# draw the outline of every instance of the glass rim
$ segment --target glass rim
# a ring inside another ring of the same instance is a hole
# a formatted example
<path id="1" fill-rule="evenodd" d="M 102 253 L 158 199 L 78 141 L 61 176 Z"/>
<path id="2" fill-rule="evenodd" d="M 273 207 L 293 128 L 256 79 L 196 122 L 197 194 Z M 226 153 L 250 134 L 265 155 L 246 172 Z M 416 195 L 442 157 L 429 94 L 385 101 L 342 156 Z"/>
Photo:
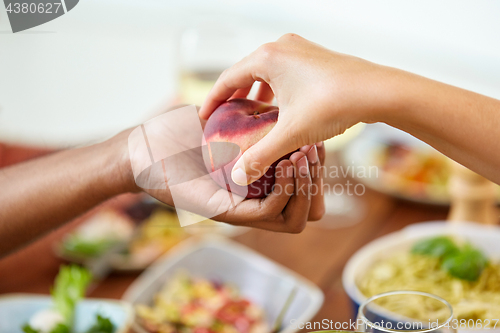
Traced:
<path id="1" fill-rule="evenodd" d="M 331 330 L 325 330 L 311 331 L 307 333 L 365 333 L 367 332 L 357 331 L 340 330 L 336 330 L 335 329 Z"/>
<path id="2" fill-rule="evenodd" d="M 450 303 L 444 299 L 436 295 L 429 293 L 419 291 L 403 290 L 398 291 L 392 291 L 378 294 L 371 297 L 364 301 L 360 306 L 358 310 L 358 316 L 365 324 L 371 328 L 390 333 L 398 332 L 413 333 L 422 333 L 431 332 L 442 328 L 449 324 L 453 317 L 453 309 Z M 441 324 L 435 327 L 419 330 L 404 330 L 390 329 L 373 323 L 365 316 L 364 311 L 367 305 L 373 301 L 387 296 L 398 295 L 405 295 L 403 294 L 426 296 L 434 299 L 441 302 L 448 308 L 450 312 L 450 316 Z"/>

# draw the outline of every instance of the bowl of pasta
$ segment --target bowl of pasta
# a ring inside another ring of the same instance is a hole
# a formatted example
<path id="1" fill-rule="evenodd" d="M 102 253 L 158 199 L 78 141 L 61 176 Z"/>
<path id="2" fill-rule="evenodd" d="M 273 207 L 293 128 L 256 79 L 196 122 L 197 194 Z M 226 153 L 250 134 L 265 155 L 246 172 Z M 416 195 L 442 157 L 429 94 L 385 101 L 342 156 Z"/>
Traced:
<path id="1" fill-rule="evenodd" d="M 500 330 L 500 228 L 496 226 L 487 226 L 469 222 L 453 223 L 442 221 L 415 224 L 377 239 L 363 247 L 350 258 L 343 271 L 343 286 L 352 301 L 355 310 L 369 297 L 391 291 L 408 290 L 429 293 L 442 298 L 451 304 L 457 327 L 464 330 L 476 330 L 483 329 Z M 384 305 L 387 314 L 393 312 L 412 314 L 412 319 L 418 312 L 425 319 L 432 314 L 422 312 L 423 305 L 416 302 L 408 302 L 403 305 L 389 302 Z M 465 323 L 462 328 L 459 323 Z"/>

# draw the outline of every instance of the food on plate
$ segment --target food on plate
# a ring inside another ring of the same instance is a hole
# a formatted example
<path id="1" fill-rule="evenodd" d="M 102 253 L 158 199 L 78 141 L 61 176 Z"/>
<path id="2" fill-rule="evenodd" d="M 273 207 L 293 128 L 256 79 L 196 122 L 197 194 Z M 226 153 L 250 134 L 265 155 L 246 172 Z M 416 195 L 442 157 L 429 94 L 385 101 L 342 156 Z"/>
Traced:
<path id="1" fill-rule="evenodd" d="M 441 200 L 448 197 L 447 190 L 447 184 L 451 171 L 446 157 L 438 152 L 430 149 L 422 149 L 395 142 L 390 144 L 382 145 L 375 155 L 375 163 L 380 166 L 382 172 L 382 179 L 387 187 L 404 195 Z"/>
<path id="2" fill-rule="evenodd" d="M 452 305 L 455 319 L 491 320 L 500 318 L 500 263 L 494 261 L 469 243 L 460 244 L 452 238 L 445 236 L 439 236 L 433 238 L 423 239 L 414 244 L 411 250 L 393 254 L 374 263 L 356 283 L 363 294 L 368 297 L 388 291 L 401 290 L 414 290 L 426 292 L 442 297 Z M 388 309 L 415 319 L 427 320 L 431 315 L 421 309 L 425 308 L 418 302 L 408 302 L 402 310 L 400 303 L 388 301 L 382 305 Z M 431 314 L 436 318 L 440 314 Z"/>
<path id="3" fill-rule="evenodd" d="M 135 265 L 145 265 L 150 263 L 158 257 L 166 252 L 181 241 L 187 237 L 185 231 L 181 228 L 176 214 L 174 211 L 158 208 L 145 220 L 142 223 L 137 233 L 130 242 L 127 252 L 128 257 L 126 260 Z"/>
<path id="4" fill-rule="evenodd" d="M 73 327 L 74 315 L 77 303 L 83 298 L 87 287 L 91 280 L 91 275 L 89 271 L 76 265 L 71 266 L 62 266 L 56 278 L 54 286 L 51 292 L 54 305 L 50 308 L 41 310 L 34 314 L 29 321 L 22 328 L 25 333 L 70 333 L 74 332 Z M 109 319 L 98 314 L 96 317 L 94 325 L 88 329 L 85 333 L 113 333 L 115 329 L 114 325 Z"/>
<path id="5" fill-rule="evenodd" d="M 113 210 L 108 209 L 100 211 L 76 228 L 76 230 L 65 237 L 62 242 L 62 250 L 64 254 L 82 258 L 91 258 L 100 256 L 116 244 L 127 242 L 132 236 L 134 228 L 133 222 L 125 215 Z"/>
<path id="6" fill-rule="evenodd" d="M 186 232 L 180 227 L 176 212 L 158 205 L 155 210 L 138 226 L 126 215 L 118 211 L 110 210 L 105 210 L 98 212 L 72 232 L 65 236 L 61 244 L 56 247 L 56 253 L 65 259 L 79 263 L 83 263 L 90 259 L 98 258 L 111 250 L 112 252 L 108 259 L 112 268 L 120 270 L 135 270 L 144 268 L 175 245 L 187 237 Z"/>
<path id="7" fill-rule="evenodd" d="M 242 153 L 261 139 L 275 126 L 278 118 L 278 107 L 258 101 L 243 99 L 232 99 L 219 106 L 210 117 L 206 123 L 204 130 L 204 138 L 209 149 L 203 150 L 205 165 L 213 180 L 221 187 L 247 198 L 262 198 L 270 193 L 275 181 L 275 167 L 282 159 L 290 157 L 288 155 L 284 156 L 273 164 L 261 178 L 248 186 L 239 186 L 232 181 L 231 172 L 233 167 L 240 155 L 240 148 Z"/>
<path id="8" fill-rule="evenodd" d="M 187 333 L 259 333 L 269 332 L 269 328 L 266 323 L 263 310 L 247 298 L 241 296 L 236 287 L 217 281 L 211 281 L 206 279 L 191 277 L 185 272 L 178 272 L 175 276 L 167 282 L 156 296 L 153 305 L 137 305 L 136 312 L 140 323 L 147 331 L 157 333 L 174 333 L 178 332 Z"/>

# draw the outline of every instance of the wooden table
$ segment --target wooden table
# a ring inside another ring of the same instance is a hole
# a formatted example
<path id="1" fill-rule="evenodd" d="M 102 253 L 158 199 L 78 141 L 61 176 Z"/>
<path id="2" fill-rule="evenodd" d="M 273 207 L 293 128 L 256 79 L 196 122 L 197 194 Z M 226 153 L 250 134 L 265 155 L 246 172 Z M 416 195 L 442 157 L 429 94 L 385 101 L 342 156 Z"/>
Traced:
<path id="1" fill-rule="evenodd" d="M 367 208 L 365 217 L 362 221 L 352 226 L 338 229 L 327 229 L 314 227 L 313 222 L 301 233 L 296 235 L 275 233 L 261 230 L 252 230 L 234 238 L 239 242 L 259 252 L 273 260 L 297 272 L 317 284 L 323 291 L 325 295 L 324 305 L 313 320 L 318 321 L 325 319 L 342 322 L 347 321 L 353 316 L 349 300 L 342 287 L 341 276 L 344 265 L 353 253 L 371 240 L 416 222 L 443 219 L 447 216 L 447 208 L 443 207 L 422 205 L 397 200 L 393 198 L 367 189 L 365 194 L 361 197 Z M 53 255 L 52 246 L 65 233 L 83 220 L 84 216 L 41 238 L 28 246 L 0 260 L 0 294 L 9 293 L 37 293 L 48 294 L 59 267 L 62 262 Z M 119 274 L 115 273 L 109 276 L 90 292 L 90 297 L 114 298 L 119 299 L 138 274 Z M 24 159 L 36 155 L 35 152 L 24 152 Z M 19 158 L 11 157 L 6 159 L 18 162 Z M 112 199 L 110 205 L 120 199 Z"/>

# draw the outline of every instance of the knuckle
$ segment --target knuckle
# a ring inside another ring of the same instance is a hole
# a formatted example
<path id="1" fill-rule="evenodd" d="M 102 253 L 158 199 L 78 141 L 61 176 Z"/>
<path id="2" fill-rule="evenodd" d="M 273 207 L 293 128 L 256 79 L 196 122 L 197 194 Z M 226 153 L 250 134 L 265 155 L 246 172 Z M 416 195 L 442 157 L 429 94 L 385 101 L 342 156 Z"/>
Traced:
<path id="1" fill-rule="evenodd" d="M 292 33 L 287 33 L 285 34 L 278 39 L 278 41 L 290 41 L 296 39 L 298 36 L 296 34 Z"/>
<path id="2" fill-rule="evenodd" d="M 318 208 L 311 212 L 310 213 L 309 217 L 309 221 L 318 221 L 323 218 L 323 217 L 325 213 L 325 209 L 323 206 L 322 208 Z"/>
<path id="3" fill-rule="evenodd" d="M 284 177 L 286 171 L 286 167 L 284 161 L 282 161 L 276 165 L 274 172 L 277 179 Z"/>
<path id="4" fill-rule="evenodd" d="M 263 215 L 263 220 L 266 221 L 274 222 L 275 221 L 279 218 L 278 214 L 270 213 Z"/>
<path id="5" fill-rule="evenodd" d="M 263 221 L 273 222 L 277 220 L 279 216 L 278 216 L 279 214 L 272 212 L 265 212 L 267 213 L 260 214 L 260 220 Z"/>
<path id="6" fill-rule="evenodd" d="M 223 86 L 227 86 L 227 80 L 229 72 L 229 69 L 225 69 L 219 76 L 219 77 L 217 81 L 218 84 L 222 84 Z"/>
<path id="7" fill-rule="evenodd" d="M 276 53 L 277 52 L 277 48 L 275 43 L 271 42 L 272 43 L 267 43 L 260 46 L 257 50 L 257 54 L 260 60 L 263 61 L 268 61 L 272 59 Z"/>
<path id="8" fill-rule="evenodd" d="M 229 72 L 229 68 L 228 68 L 224 70 L 223 70 L 219 77 L 219 80 L 224 80 L 227 76 Z"/>
<path id="9" fill-rule="evenodd" d="M 287 232 L 291 234 L 298 234 L 302 232 L 305 229 L 306 225 L 306 221 L 303 221 L 299 223 L 295 223 L 292 225 L 288 225 Z"/>

